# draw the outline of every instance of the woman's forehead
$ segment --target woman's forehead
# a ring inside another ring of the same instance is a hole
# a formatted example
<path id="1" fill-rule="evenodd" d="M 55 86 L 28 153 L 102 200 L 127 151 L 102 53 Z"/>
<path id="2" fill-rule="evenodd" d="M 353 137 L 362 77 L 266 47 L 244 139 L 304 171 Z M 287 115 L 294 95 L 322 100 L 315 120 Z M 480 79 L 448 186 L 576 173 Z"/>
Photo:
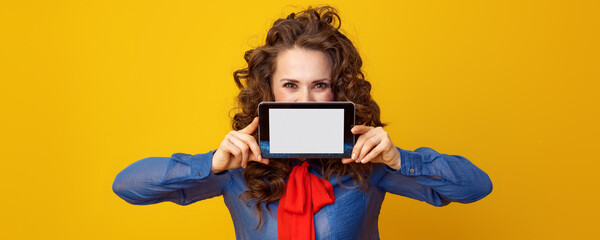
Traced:
<path id="1" fill-rule="evenodd" d="M 324 53 L 320 51 L 303 49 L 301 48 L 292 48 L 282 52 L 277 56 L 275 73 L 273 74 L 275 82 L 284 79 L 297 81 L 301 82 L 321 80 L 328 80 L 331 78 L 332 64 L 328 56 Z"/>

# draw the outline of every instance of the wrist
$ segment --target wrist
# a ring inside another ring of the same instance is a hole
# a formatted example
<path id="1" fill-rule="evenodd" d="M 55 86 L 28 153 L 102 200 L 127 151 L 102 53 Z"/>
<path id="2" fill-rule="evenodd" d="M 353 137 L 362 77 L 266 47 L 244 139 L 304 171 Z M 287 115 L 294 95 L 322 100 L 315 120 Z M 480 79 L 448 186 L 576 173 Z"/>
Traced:
<path id="1" fill-rule="evenodd" d="M 389 167 L 397 171 L 398 170 L 400 170 L 401 166 L 401 156 L 400 152 L 396 149 L 396 155 L 393 159 L 391 163 L 392 164 L 388 164 Z"/>
<path id="2" fill-rule="evenodd" d="M 215 168 L 211 166 L 210 173 L 213 174 L 218 174 L 222 172 L 222 170 L 220 171 L 221 170 L 216 170 Z"/>
<path id="3" fill-rule="evenodd" d="M 213 151 L 213 155 L 211 161 L 211 165 L 210 170 L 211 174 L 217 174 L 225 170 L 222 170 L 215 168 L 215 157 L 216 153 L 218 150 L 214 152 Z"/>

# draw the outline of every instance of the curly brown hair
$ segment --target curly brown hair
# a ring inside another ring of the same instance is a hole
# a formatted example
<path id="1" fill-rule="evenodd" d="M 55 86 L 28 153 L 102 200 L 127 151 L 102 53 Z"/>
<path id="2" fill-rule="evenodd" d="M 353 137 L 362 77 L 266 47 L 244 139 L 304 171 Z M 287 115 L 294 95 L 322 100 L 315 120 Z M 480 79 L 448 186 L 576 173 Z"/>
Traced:
<path id="1" fill-rule="evenodd" d="M 290 14 L 287 18 L 276 20 L 267 35 L 265 45 L 246 51 L 244 58 L 247 63 L 247 68 L 235 71 L 233 75 L 240 92 L 237 98 L 239 112 L 233 116 L 232 125 L 233 130 L 239 130 L 249 125 L 258 114 L 257 107 L 260 102 L 267 101 L 274 101 L 271 85 L 271 78 L 275 70 L 277 55 L 283 51 L 294 47 L 312 50 L 318 50 L 328 55 L 332 62 L 332 79 L 331 86 L 335 101 L 352 101 L 355 105 L 356 125 L 382 126 L 379 107 L 370 94 L 371 84 L 366 80 L 361 70 L 362 60 L 357 50 L 349 39 L 340 32 L 341 20 L 335 8 L 329 6 L 315 7 L 309 7 L 304 11 Z M 280 199 L 285 189 L 285 180 L 291 171 L 291 159 L 272 159 L 268 165 L 250 161 L 243 172 L 245 182 L 249 189 L 239 196 L 248 201 L 253 200 L 259 217 L 258 226 L 261 226 L 263 214 L 259 204 L 266 202 L 266 209 L 271 212 L 268 205 Z M 350 174 L 361 189 L 368 187 L 366 179 L 371 173 L 372 165 L 352 163 L 343 165 L 339 159 L 321 159 L 322 168 L 322 175 L 329 180 L 333 174 L 342 175 Z"/>

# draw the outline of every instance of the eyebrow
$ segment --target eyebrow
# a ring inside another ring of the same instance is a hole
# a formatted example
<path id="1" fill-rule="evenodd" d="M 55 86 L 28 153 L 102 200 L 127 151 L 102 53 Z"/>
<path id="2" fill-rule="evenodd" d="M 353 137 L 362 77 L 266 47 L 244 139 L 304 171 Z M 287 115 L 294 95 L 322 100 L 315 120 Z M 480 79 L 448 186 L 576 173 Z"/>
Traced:
<path id="1" fill-rule="evenodd" d="M 296 83 L 300 81 L 293 79 L 284 78 L 279 81 L 282 82 L 287 81 Z M 318 79 L 313 81 L 311 81 L 311 83 L 320 82 L 327 81 L 331 81 L 330 79 L 326 78 L 322 79 Z"/>

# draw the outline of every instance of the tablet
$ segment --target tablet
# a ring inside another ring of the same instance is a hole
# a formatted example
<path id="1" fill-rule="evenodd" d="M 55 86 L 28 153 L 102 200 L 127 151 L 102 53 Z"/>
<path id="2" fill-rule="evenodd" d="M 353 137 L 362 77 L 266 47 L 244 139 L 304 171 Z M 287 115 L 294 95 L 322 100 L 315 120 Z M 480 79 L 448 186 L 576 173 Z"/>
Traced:
<path id="1" fill-rule="evenodd" d="M 263 102 L 258 105 L 259 121 L 258 133 L 262 157 L 267 158 L 350 158 L 354 142 L 354 136 L 351 132 L 355 119 L 355 110 L 353 102 L 304 102 L 300 103 L 280 102 Z"/>

